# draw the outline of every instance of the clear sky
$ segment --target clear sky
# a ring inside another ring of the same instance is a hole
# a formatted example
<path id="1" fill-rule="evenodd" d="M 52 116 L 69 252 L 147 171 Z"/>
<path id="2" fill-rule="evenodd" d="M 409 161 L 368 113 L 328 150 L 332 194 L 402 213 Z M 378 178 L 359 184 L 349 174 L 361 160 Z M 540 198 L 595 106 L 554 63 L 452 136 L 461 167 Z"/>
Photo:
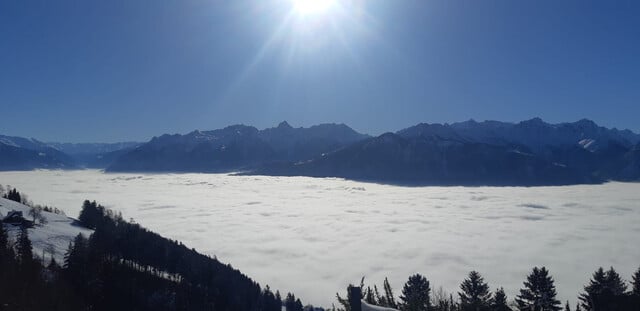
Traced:
<path id="1" fill-rule="evenodd" d="M 541 1 L 497 0 L 493 1 L 363 0 L 211 0 L 207 1 L 123 0 L 96 1 L 72 0 L 0 0 L 0 123 L 0 134 L 34 137 L 46 141 L 98 141 L 145 140 L 155 135 L 212 129 L 239 123 L 265 128 L 286 120 L 295 127 L 327 122 L 345 123 L 362 132 L 373 134 L 396 130 L 421 122 L 453 122 L 467 119 L 517 121 L 538 116 L 549 122 L 573 121 L 586 117 L 606 126 L 640 130 L 640 1 L 545 0 Z"/>

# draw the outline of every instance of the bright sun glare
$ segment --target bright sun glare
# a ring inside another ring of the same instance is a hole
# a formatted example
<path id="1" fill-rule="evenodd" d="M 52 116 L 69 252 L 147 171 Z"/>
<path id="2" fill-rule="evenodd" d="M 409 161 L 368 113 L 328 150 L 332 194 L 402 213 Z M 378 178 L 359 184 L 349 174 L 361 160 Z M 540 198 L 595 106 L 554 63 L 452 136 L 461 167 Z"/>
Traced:
<path id="1" fill-rule="evenodd" d="M 295 9 L 297 13 L 305 15 L 314 14 L 320 14 L 325 12 L 329 9 L 334 5 L 335 0 L 291 0 Z"/>

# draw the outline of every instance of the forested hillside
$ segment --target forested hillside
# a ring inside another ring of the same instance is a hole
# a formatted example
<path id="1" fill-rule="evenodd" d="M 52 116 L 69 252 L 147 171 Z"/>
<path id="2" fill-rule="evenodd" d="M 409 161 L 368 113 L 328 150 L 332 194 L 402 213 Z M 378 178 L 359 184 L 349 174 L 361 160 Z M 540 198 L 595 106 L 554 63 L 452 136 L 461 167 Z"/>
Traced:
<path id="1" fill-rule="evenodd" d="M 179 242 L 167 239 L 136 224 L 123 220 L 121 216 L 94 202 L 84 201 L 78 224 L 96 231 L 90 236 L 79 234 L 68 247 L 63 262 L 56 261 L 54 257 L 41 257 L 34 253 L 27 226 L 20 226 L 14 241 L 4 228 L 11 224 L 3 224 L 0 234 L 0 310 L 251 310 L 280 311 L 282 302 L 279 292 L 273 293 L 268 286 L 264 288 L 239 271 L 209 256 L 202 255 Z M 10 200 L 16 198 L 13 189 Z M 39 225 L 35 224 L 35 232 Z"/>

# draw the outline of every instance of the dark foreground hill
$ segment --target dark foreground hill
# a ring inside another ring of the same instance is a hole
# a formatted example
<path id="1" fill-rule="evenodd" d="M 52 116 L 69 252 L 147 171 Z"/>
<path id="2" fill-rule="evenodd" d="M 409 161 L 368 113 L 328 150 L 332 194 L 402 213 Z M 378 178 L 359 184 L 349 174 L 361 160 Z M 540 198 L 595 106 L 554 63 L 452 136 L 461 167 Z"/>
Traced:
<path id="1" fill-rule="evenodd" d="M 238 270 L 211 257 L 203 255 L 179 242 L 167 239 L 136 224 L 124 220 L 118 215 L 93 202 L 85 201 L 77 223 L 73 223 L 68 226 L 83 227 L 94 230 L 90 237 L 79 234 L 69 246 L 63 262 L 56 262 L 53 256 L 33 252 L 30 234 L 47 225 L 40 223 L 29 229 L 0 221 L 0 304 L 0 310 L 154 310 L 212 310 L 281 311 L 282 301 L 278 292 L 272 292 L 268 286 L 264 288 Z M 24 210 L 29 208 L 4 199 L 0 199 L 1 205 L 11 205 Z M 19 231 L 15 239 L 11 239 L 6 230 Z M 53 220 L 67 217 L 49 215 Z M 61 237 L 55 236 L 52 242 Z M 58 222 L 53 226 L 62 226 Z"/>

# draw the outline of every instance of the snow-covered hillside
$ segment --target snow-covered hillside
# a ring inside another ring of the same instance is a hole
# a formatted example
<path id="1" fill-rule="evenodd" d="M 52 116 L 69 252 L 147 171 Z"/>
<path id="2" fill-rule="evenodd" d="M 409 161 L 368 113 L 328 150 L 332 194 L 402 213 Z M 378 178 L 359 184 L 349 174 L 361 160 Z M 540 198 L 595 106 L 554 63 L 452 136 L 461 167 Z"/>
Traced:
<path id="1" fill-rule="evenodd" d="M 47 223 L 43 225 L 37 224 L 32 228 L 28 229 L 29 235 L 33 245 L 33 254 L 41 258 L 44 252 L 46 261 L 50 260 L 49 248 L 54 251 L 53 256 L 61 264 L 69 244 L 79 232 L 88 237 L 94 231 L 80 226 L 75 219 L 62 215 L 47 212 L 43 212 L 43 216 L 47 218 Z M 25 218 L 30 219 L 28 215 L 29 207 L 19 203 L 6 199 L 0 198 L 0 218 L 4 218 L 8 212 L 14 210 L 22 212 Z M 15 241 L 17 235 L 20 227 L 6 224 L 3 224 L 11 239 Z"/>

